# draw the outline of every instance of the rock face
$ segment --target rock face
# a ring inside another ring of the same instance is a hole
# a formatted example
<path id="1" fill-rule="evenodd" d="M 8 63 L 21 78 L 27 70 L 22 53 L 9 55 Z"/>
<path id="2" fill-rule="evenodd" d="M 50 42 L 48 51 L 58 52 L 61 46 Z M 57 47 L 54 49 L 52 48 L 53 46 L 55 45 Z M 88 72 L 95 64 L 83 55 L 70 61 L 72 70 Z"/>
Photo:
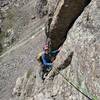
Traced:
<path id="1" fill-rule="evenodd" d="M 41 87 L 40 90 L 38 88 L 37 91 L 34 95 L 34 91 L 32 95 L 28 97 L 27 95 L 20 97 L 20 98 L 24 97 L 25 100 L 27 98 L 35 100 L 88 100 L 88 98 L 83 95 L 74 88 L 67 83 L 65 79 L 60 75 L 62 74 L 73 84 L 86 95 L 92 100 L 99 100 L 100 98 L 100 87 L 99 89 L 100 83 L 100 76 L 99 71 L 100 73 L 100 66 L 99 68 L 100 62 L 100 56 L 99 58 L 100 52 L 100 38 L 99 40 L 100 35 L 100 31 L 98 27 L 100 26 L 99 21 L 100 21 L 99 14 L 99 4 L 98 0 L 94 0 L 87 6 L 81 15 L 76 21 L 72 28 L 70 30 L 67 35 L 67 38 L 64 43 L 61 52 L 58 54 L 57 58 L 54 63 L 54 67 L 47 77 L 47 79 Z M 55 76 L 54 75 L 56 76 L 52 79 L 54 80 L 48 80 L 51 76 Z M 59 73 L 54 72 L 56 67 L 58 71 L 60 71 L 60 73 L 58 72 Z M 36 83 L 34 87 L 38 87 Z M 27 83 L 26 88 L 28 85 Z M 24 83 L 23 86 L 25 86 Z"/>
<path id="2" fill-rule="evenodd" d="M 73 83 L 82 91 L 87 94 L 90 98 L 95 98 L 92 96 L 96 96 L 98 99 L 96 100 L 99 100 L 100 98 L 100 88 L 99 90 L 100 82 L 100 73 L 99 75 L 100 67 L 100 46 L 100 38 L 99 40 L 100 35 L 100 31 L 98 27 L 100 27 L 99 20 L 100 22 L 100 19 L 99 14 L 100 14 L 99 10 L 100 2 L 97 1 L 99 0 L 95 0 L 91 2 L 88 7 L 86 7 L 84 11 L 81 15 L 77 20 L 71 29 L 68 33 L 68 35 L 66 41 L 65 41 L 61 51 L 58 56 L 54 64 L 56 68 L 57 65 L 58 67 L 59 65 L 58 70 L 62 68 L 63 67 L 60 65 L 64 64 L 63 66 L 67 63 L 65 62 L 71 52 L 73 52 L 72 60 L 69 66 L 65 66 L 67 67 L 66 69 L 62 71 L 63 75 L 65 76 Z M 71 92 L 71 98 L 70 96 L 66 99 L 70 100 L 74 100 L 72 99 L 79 100 L 88 100 L 81 95 L 77 93 L 77 91 L 71 88 L 65 91 L 64 92 L 65 93 Z M 56 72 L 52 72 L 48 75 L 50 76 Z M 63 92 L 61 89 L 62 92 L 60 93 L 64 93 Z M 60 97 L 62 97 L 61 94 Z M 70 86 L 66 87 L 67 88 Z M 60 66 L 61 68 L 59 68 Z M 66 100 L 65 98 L 64 100 Z M 63 84 L 62 85 L 63 87 Z"/>
<path id="3" fill-rule="evenodd" d="M 33 31 L 37 29 L 38 26 L 39 27 L 41 23 L 40 19 L 44 17 L 49 13 L 53 15 L 54 12 L 56 8 L 57 4 L 59 0 L 52 0 L 52 2 L 49 0 L 21 0 L 23 1 L 15 0 L 11 0 L 13 1 L 7 0 L 0 0 L 0 44 L 1 46 L 0 51 L 1 53 L 4 52 L 11 47 L 17 43 L 22 41 L 25 40 L 30 37 L 34 34 Z M 48 18 L 44 19 L 47 20 L 47 19 Z M 35 27 L 33 27 L 34 25 Z M 9 31 L 10 30 L 12 31 Z"/>
<path id="4" fill-rule="evenodd" d="M 36 3 L 35 9 L 37 16 L 37 17 L 41 18 L 45 15 L 47 14 L 47 9 L 48 11 L 47 6 L 47 0 L 37 0 Z"/>
<path id="5" fill-rule="evenodd" d="M 38 65 L 37 60 L 36 62 L 36 57 L 39 51 L 40 51 L 45 40 L 44 30 L 45 18 L 42 18 L 40 19 L 36 17 L 35 19 L 34 9 L 36 0 L 20 0 L 12 0 L 12 3 L 0 8 L 0 10 L 1 12 L 2 10 L 4 19 L 3 19 L 0 17 L 2 20 L 2 24 L 0 30 L 0 49 L 3 49 L 5 52 L 0 57 L 0 100 L 8 100 L 11 96 L 12 98 L 12 88 L 14 88 L 16 78 L 19 77 L 25 73 L 28 69 L 32 68 L 33 71 L 34 67 L 33 65 Z M 13 44 L 14 45 L 10 44 L 13 38 L 15 39 L 15 40 Z M 2 39 L 1 35 L 3 34 L 4 35 Z M 13 22 L 13 26 L 12 26 L 8 24 L 12 24 Z M 7 51 L 3 48 L 7 48 Z M 5 30 L 7 31 L 5 33 L 4 29 Z M 14 16 L 11 15 L 15 14 L 14 15 Z M 34 46 L 37 45 L 37 47 Z M 8 27 L 11 26 L 10 28 Z M 33 39 L 35 38 L 36 40 Z M 20 51 L 19 49 L 20 47 Z M 23 51 L 23 55 L 22 53 Z M 2 34 L 1 33 L 2 31 Z M 4 31 L 4 34 L 3 33 Z M 7 45 L 8 44 L 10 45 Z M 24 47 L 25 46 L 27 47 Z M 19 51 L 16 51 L 17 50 Z M 21 67 L 22 66 L 24 67 Z"/>
<path id="6" fill-rule="evenodd" d="M 43 25 L 38 24 L 41 26 L 40 30 L 37 28 L 39 34 L 34 37 L 31 37 L 23 43 L 19 44 L 13 48 L 5 54 L 0 57 L 0 90 L 1 88 L 0 95 L 0 99 L 3 100 L 58 100 L 99 100 L 100 98 L 100 2 L 99 0 L 95 0 L 84 2 L 86 1 L 80 0 L 73 1 L 69 0 L 60 0 L 62 1 L 52 0 L 59 6 L 54 6 L 50 0 L 48 0 L 46 6 L 48 6 L 48 2 L 50 4 L 48 12 L 49 14 L 50 12 L 53 18 L 50 25 L 50 35 L 47 34 L 51 40 L 51 44 L 52 48 L 58 48 L 64 41 L 64 44 L 62 45 L 60 53 L 57 56 L 56 60 L 54 61 L 54 65 L 52 70 L 47 76 L 45 81 L 43 83 L 39 75 L 40 66 L 39 65 L 35 58 L 39 50 L 42 46 L 45 40 L 44 31 L 44 24 L 46 19 L 45 18 L 40 21 Z M 74 88 L 77 87 L 82 93 L 81 93 Z M 55 14 L 54 11 L 50 8 L 54 7 L 53 9 L 56 9 Z M 73 85 L 68 84 L 68 81 L 75 86 L 75 87 L 71 86 Z M 77 17 L 77 19 L 73 25 L 73 21 L 76 19 Z M 74 13 L 70 13 L 71 9 Z M 66 17 L 70 15 L 70 18 Z M 53 43 L 57 43 L 54 46 Z M 67 13 L 64 14 L 65 10 Z M 68 3 L 70 5 L 65 5 Z M 84 7 L 87 5 L 86 9 Z M 25 73 L 26 71 L 27 69 L 27 73 Z M 15 84 L 15 80 L 17 80 L 16 82 Z M 79 10 L 79 12 L 76 11 Z M 59 40 L 56 39 L 59 38 Z M 54 17 L 53 15 L 54 12 Z M 60 24 L 61 26 L 58 25 Z"/>
<path id="7" fill-rule="evenodd" d="M 83 10 L 86 5 L 91 1 L 89 0 L 87 0 L 87 2 L 84 0 L 76 0 L 78 1 L 72 0 L 60 0 L 56 10 L 54 14 L 54 16 L 51 23 L 50 24 L 50 28 L 48 33 L 47 34 L 48 38 L 52 39 L 51 40 L 51 47 L 52 49 L 56 49 L 60 46 L 62 45 L 66 38 L 68 30 L 69 30 L 75 20 L 80 14 Z"/>
<path id="8" fill-rule="evenodd" d="M 51 14 L 53 17 L 53 15 L 60 0 L 51 0 L 53 1 L 49 0 L 36 0 L 35 10 L 37 17 L 41 18 L 45 15 L 47 15 Z"/>
<path id="9" fill-rule="evenodd" d="M 37 32 L 36 28 L 40 26 L 41 22 L 39 18 L 38 19 L 39 13 L 37 16 L 35 12 L 36 0 L 20 0 L 22 1 L 18 0 L 0 0 L 0 31 L 1 29 L 0 34 L 0 43 L 2 46 L 4 53 L 6 50 L 7 49 L 13 45 L 15 45 L 15 44 L 24 40 L 25 40 L 30 37 L 34 34 L 36 33 L 32 31 L 36 30 Z M 42 4 L 44 7 L 43 3 Z M 9 31 L 10 30 L 12 31 Z"/>

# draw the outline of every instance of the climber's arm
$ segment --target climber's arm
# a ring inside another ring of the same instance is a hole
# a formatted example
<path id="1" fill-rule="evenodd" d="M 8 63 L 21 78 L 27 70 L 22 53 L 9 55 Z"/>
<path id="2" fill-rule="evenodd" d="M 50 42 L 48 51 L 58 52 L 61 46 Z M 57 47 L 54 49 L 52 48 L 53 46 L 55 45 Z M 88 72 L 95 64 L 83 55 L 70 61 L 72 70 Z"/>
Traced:
<path id="1" fill-rule="evenodd" d="M 56 56 L 59 52 L 61 50 L 57 49 L 59 50 L 55 50 L 50 53 Z"/>

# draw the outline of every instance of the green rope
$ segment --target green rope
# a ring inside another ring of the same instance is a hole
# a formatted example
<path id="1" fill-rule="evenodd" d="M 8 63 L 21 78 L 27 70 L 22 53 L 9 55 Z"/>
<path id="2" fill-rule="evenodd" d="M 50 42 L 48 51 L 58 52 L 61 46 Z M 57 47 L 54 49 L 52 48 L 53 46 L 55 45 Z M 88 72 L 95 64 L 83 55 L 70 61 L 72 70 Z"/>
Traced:
<path id="1" fill-rule="evenodd" d="M 84 93 L 71 82 L 59 71 L 57 70 L 58 69 L 54 67 L 56 71 L 57 72 L 63 77 L 66 81 L 67 82 L 72 86 L 78 91 L 82 94 L 87 98 L 90 100 L 94 100 L 93 99 Z"/>

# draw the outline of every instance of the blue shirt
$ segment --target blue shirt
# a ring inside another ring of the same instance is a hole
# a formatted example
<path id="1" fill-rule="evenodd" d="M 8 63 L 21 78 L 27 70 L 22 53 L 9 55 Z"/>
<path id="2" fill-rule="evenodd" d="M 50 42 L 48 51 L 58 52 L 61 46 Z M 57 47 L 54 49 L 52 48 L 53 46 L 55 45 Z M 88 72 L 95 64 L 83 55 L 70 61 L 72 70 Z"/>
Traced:
<path id="1" fill-rule="evenodd" d="M 42 64 L 46 65 L 47 66 L 52 66 L 52 63 L 51 58 L 56 56 L 59 52 L 59 50 L 54 50 L 56 51 L 51 51 L 51 52 L 47 54 L 44 52 L 42 56 Z"/>

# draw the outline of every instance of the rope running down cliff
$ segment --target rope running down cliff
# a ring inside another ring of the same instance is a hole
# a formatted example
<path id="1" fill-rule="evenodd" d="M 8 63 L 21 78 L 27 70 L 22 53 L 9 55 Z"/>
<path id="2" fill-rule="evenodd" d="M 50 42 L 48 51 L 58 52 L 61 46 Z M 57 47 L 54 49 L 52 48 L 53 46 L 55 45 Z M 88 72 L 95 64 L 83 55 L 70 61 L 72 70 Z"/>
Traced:
<path id="1" fill-rule="evenodd" d="M 90 100 L 94 100 L 93 99 L 84 93 L 77 87 L 64 76 L 61 72 L 57 70 L 58 69 L 54 67 L 55 71 L 61 75 L 66 81 L 68 83 L 78 91 L 82 94 L 87 98 Z"/>

